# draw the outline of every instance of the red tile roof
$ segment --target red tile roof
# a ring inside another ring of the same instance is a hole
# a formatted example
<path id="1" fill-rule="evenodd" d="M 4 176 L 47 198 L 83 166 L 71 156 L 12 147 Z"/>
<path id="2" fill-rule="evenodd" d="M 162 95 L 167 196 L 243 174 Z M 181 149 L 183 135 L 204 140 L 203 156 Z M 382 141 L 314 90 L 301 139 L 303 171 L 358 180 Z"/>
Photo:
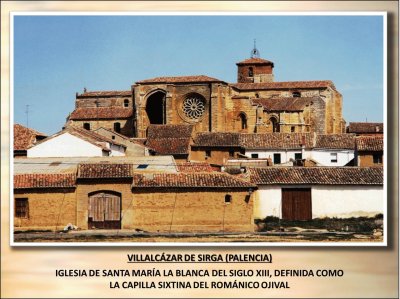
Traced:
<path id="1" fill-rule="evenodd" d="M 192 134 L 193 129 L 193 125 L 178 124 L 164 125 L 156 125 L 152 124 L 148 126 L 148 132 L 147 137 L 151 139 L 156 138 L 190 138 Z"/>
<path id="2" fill-rule="evenodd" d="M 36 174 L 18 174 L 14 175 L 14 189 L 42 188 L 67 188 L 76 186 L 76 178 L 75 174 L 68 173 L 62 174 L 40 174 L 34 173 Z"/>
<path id="3" fill-rule="evenodd" d="M 181 163 L 176 163 L 178 171 L 181 172 L 196 172 L 194 173 L 203 172 L 213 172 L 214 170 L 211 166 L 210 164 L 203 162 L 179 162 Z"/>
<path id="4" fill-rule="evenodd" d="M 242 83 L 230 84 L 234 89 L 241 90 L 266 90 L 287 89 L 314 89 L 314 88 L 318 89 L 330 87 L 333 89 L 336 89 L 332 81 L 328 80 L 322 81 L 300 81 L 278 82 L 252 83 Z"/>
<path id="5" fill-rule="evenodd" d="M 99 107 L 97 108 L 77 108 L 70 114 L 69 119 L 72 120 L 79 120 L 100 119 L 124 119 L 129 118 L 133 115 L 133 111 L 131 108 L 117 107 Z"/>
<path id="6" fill-rule="evenodd" d="M 137 84 L 158 83 L 196 83 L 200 82 L 204 83 L 223 82 L 221 80 L 203 75 L 199 75 L 195 76 L 187 76 L 167 77 L 158 77 L 144 80 L 136 82 Z"/>
<path id="7" fill-rule="evenodd" d="M 94 91 L 86 92 L 77 95 L 78 98 L 85 97 L 131 97 L 132 95 L 132 91 L 130 90 L 126 91 Z"/>
<path id="8" fill-rule="evenodd" d="M 292 97 L 288 98 L 270 98 L 266 99 L 266 98 L 253 99 L 252 101 L 253 105 L 261 105 L 265 111 L 301 111 L 305 109 L 305 107 L 311 104 L 315 101 L 320 101 L 322 100 L 318 97 L 309 98 L 305 97 Z"/>
<path id="9" fill-rule="evenodd" d="M 312 148 L 314 143 L 314 135 L 311 133 L 260 133 L 254 134 L 250 133 L 248 134 L 242 133 L 244 134 L 240 134 L 240 143 L 243 148 L 250 149 L 301 149 L 304 142 L 305 148 Z"/>
<path id="10" fill-rule="evenodd" d="M 267 168 L 248 168 L 251 180 L 251 182 L 260 185 L 275 185 L 284 184 L 307 185 L 383 185 L 383 167 L 367 167 L 363 168 L 359 167 L 269 167 Z"/>
<path id="11" fill-rule="evenodd" d="M 156 139 L 158 138 L 151 139 L 153 138 L 148 138 L 145 146 L 150 148 L 156 152 L 156 154 L 163 155 L 172 155 L 185 154 L 189 154 L 189 148 L 191 140 L 190 138 L 164 138 Z"/>
<path id="12" fill-rule="evenodd" d="M 256 64 L 265 65 L 272 64 L 273 66 L 273 62 L 270 61 L 265 59 L 259 58 L 249 58 L 235 64 L 239 66 L 240 65 Z"/>
<path id="13" fill-rule="evenodd" d="M 196 136 L 194 140 L 194 146 L 207 147 L 238 147 L 240 146 L 239 133 L 214 132 L 201 132 L 196 135 Z"/>
<path id="14" fill-rule="evenodd" d="M 97 163 L 94 164 L 79 164 L 78 169 L 78 178 L 86 178 L 84 179 L 93 178 L 132 178 L 132 164 L 115 164 Z"/>
<path id="15" fill-rule="evenodd" d="M 383 123 L 379 123 L 359 122 L 350 122 L 348 128 L 348 132 L 351 133 L 382 133 L 384 132 L 384 128 Z"/>
<path id="16" fill-rule="evenodd" d="M 354 150 L 355 148 L 355 134 L 320 134 L 322 135 L 317 135 L 316 140 L 315 148 L 334 149 L 349 149 Z"/>
<path id="17" fill-rule="evenodd" d="M 356 138 L 357 150 L 360 151 L 383 151 L 384 149 L 384 143 L 383 136 L 360 136 Z"/>
<path id="18" fill-rule="evenodd" d="M 19 124 L 14 124 L 14 150 L 26 150 L 33 145 L 34 145 L 37 140 L 37 136 L 44 138 L 48 136 L 47 135 L 43 133 L 41 133 L 37 131 L 23 126 Z"/>
<path id="19" fill-rule="evenodd" d="M 159 173 L 150 175 L 134 174 L 134 181 L 132 187 L 135 188 L 201 188 L 207 190 L 217 188 L 256 188 L 255 185 L 227 174 L 223 173 L 182 173 L 173 174 Z"/>

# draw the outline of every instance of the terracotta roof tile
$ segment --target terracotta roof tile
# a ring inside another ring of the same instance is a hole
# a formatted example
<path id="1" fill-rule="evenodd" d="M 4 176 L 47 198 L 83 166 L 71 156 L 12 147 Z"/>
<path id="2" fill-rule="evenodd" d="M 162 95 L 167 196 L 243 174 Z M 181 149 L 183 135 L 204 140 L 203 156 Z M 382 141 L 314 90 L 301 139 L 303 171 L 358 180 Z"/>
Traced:
<path id="1" fill-rule="evenodd" d="M 193 125 L 176 124 L 166 125 L 155 125 L 153 124 L 148 126 L 148 132 L 147 137 L 151 139 L 156 138 L 190 138 L 192 134 L 193 129 Z"/>
<path id="2" fill-rule="evenodd" d="M 96 108 L 77 108 L 70 114 L 69 119 L 73 120 L 106 119 L 125 119 L 130 117 L 133 115 L 133 111 L 131 108 L 117 107 L 100 107 Z"/>
<path id="3" fill-rule="evenodd" d="M 317 135 L 316 140 L 315 148 L 336 149 L 350 149 L 354 150 L 355 148 L 355 134 L 319 134 L 321 135 Z"/>
<path id="4" fill-rule="evenodd" d="M 206 83 L 219 82 L 223 82 L 221 80 L 203 75 L 198 75 L 196 76 L 186 76 L 166 77 L 159 77 L 143 80 L 136 82 L 137 84 L 156 83 L 195 83 L 202 82 Z"/>
<path id="5" fill-rule="evenodd" d="M 270 133 L 264 134 L 260 133 L 256 134 L 248 133 L 250 134 L 246 134 L 242 133 L 244 134 L 240 134 L 240 143 L 243 148 L 250 149 L 301 149 L 303 142 L 306 148 L 313 148 L 314 136 L 312 133 Z"/>
<path id="6" fill-rule="evenodd" d="M 33 174 L 20 174 L 14 175 L 14 189 L 42 188 L 67 188 L 76 186 L 76 178 L 75 174 L 70 173 L 60 174 L 40 174 L 37 173 Z"/>
<path id="7" fill-rule="evenodd" d="M 78 98 L 85 97 L 115 97 L 119 96 L 124 97 L 128 97 L 132 96 L 132 91 L 130 90 L 126 91 L 94 91 L 86 92 L 77 95 Z"/>
<path id="8" fill-rule="evenodd" d="M 191 140 L 190 138 L 166 138 L 154 139 L 148 138 L 146 143 L 146 147 L 148 147 L 155 151 L 157 154 L 164 155 L 185 154 L 189 154 L 189 147 Z"/>
<path id="9" fill-rule="evenodd" d="M 249 168 L 248 171 L 250 174 L 251 182 L 260 185 L 292 184 L 321 185 L 383 185 L 383 167 L 367 167 L 363 168 L 359 167 L 269 167 L 267 168 Z"/>
<path id="10" fill-rule="evenodd" d="M 290 97 L 288 98 L 272 98 L 264 99 L 266 98 L 254 99 L 252 101 L 253 105 L 261 105 L 265 111 L 302 111 L 308 105 L 312 104 L 314 101 L 321 100 L 319 97 L 308 98 L 306 97 Z"/>
<path id="11" fill-rule="evenodd" d="M 217 188 L 256 188 L 255 185 L 227 174 L 214 172 L 212 173 L 179 173 L 173 174 L 159 173 L 150 175 L 134 174 L 134 181 L 132 187 L 135 188 L 200 188 L 208 189 Z"/>
<path id="12" fill-rule="evenodd" d="M 183 162 L 179 163 L 176 163 L 178 171 L 181 172 L 192 172 L 196 173 L 201 172 L 213 172 L 214 170 L 211 166 L 210 164 L 203 162 Z"/>
<path id="13" fill-rule="evenodd" d="M 383 136 L 360 136 L 356 138 L 357 150 L 360 151 L 383 151 L 384 149 L 384 143 Z"/>
<path id="14" fill-rule="evenodd" d="M 240 65 L 255 64 L 259 64 L 263 65 L 268 64 L 272 64 L 273 66 L 273 62 L 270 61 L 265 59 L 259 58 L 248 58 L 250 59 L 246 59 L 240 62 L 236 63 L 236 65 Z"/>
<path id="15" fill-rule="evenodd" d="M 86 178 L 84 179 L 93 178 L 132 178 L 132 164 L 115 164 L 97 163 L 94 164 L 79 164 L 78 169 L 78 178 Z"/>
<path id="16" fill-rule="evenodd" d="M 19 124 L 14 124 L 14 150 L 26 150 L 33 145 L 34 145 L 37 140 L 37 136 L 38 137 L 44 138 L 48 136 L 35 130 L 25 127 Z"/>
<path id="17" fill-rule="evenodd" d="M 379 123 L 359 122 L 350 122 L 348 128 L 348 132 L 351 133 L 382 133 L 384 132 L 384 128 L 383 123 Z"/>
<path id="18" fill-rule="evenodd" d="M 240 147 L 239 133 L 212 132 L 202 132 L 197 134 L 194 140 L 194 146 L 209 147 Z"/>
<path id="19" fill-rule="evenodd" d="M 330 87 L 333 89 L 336 89 L 332 81 L 328 80 L 322 81 L 300 81 L 278 82 L 252 83 L 241 83 L 231 84 L 232 87 L 238 90 L 266 90 L 287 89 L 299 89 L 318 88 L 318 89 Z"/>

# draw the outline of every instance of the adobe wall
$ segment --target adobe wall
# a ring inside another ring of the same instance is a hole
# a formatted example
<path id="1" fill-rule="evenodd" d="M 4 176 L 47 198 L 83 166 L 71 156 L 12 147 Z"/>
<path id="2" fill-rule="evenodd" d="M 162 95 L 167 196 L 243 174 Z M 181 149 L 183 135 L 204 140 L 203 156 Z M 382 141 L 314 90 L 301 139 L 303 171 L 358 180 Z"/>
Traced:
<path id="1" fill-rule="evenodd" d="M 133 124 L 133 120 L 131 119 L 123 119 L 101 120 L 95 120 L 89 119 L 91 120 L 70 120 L 67 124 L 66 126 L 69 127 L 83 128 L 84 123 L 89 123 L 90 125 L 90 130 L 92 131 L 102 127 L 112 130 L 114 130 L 114 123 L 119 122 L 121 126 L 121 130 L 120 134 L 124 135 L 128 137 L 133 137 L 134 135 Z"/>

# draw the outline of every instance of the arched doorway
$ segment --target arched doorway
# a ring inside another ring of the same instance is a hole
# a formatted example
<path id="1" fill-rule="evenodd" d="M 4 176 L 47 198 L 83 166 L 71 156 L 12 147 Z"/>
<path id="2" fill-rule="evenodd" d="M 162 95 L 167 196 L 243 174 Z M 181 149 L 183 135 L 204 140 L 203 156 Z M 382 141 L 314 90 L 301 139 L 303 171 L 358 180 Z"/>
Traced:
<path id="1" fill-rule="evenodd" d="M 146 111 L 150 124 L 166 124 L 166 96 L 165 92 L 161 91 L 156 91 L 147 98 L 146 109 Z"/>
<path id="2" fill-rule="evenodd" d="M 88 210 L 88 229 L 121 229 L 121 194 L 116 192 L 110 191 L 100 191 L 89 194 Z"/>
<path id="3" fill-rule="evenodd" d="M 241 112 L 239 115 L 240 124 L 241 126 L 240 128 L 243 130 L 247 129 L 247 117 L 245 113 Z"/>
<path id="4" fill-rule="evenodd" d="M 279 123 L 277 119 L 278 118 L 272 117 L 270 118 L 270 122 L 272 126 L 273 132 L 280 132 L 280 128 Z"/>

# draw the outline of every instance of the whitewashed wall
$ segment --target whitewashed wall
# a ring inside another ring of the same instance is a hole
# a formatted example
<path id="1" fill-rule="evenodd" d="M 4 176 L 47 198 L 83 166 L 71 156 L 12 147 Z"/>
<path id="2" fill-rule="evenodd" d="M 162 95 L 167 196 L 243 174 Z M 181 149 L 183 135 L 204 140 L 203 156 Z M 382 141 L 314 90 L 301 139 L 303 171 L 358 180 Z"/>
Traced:
<path id="1" fill-rule="evenodd" d="M 344 166 L 354 158 L 354 150 L 319 150 L 313 149 L 311 153 L 311 158 L 319 163 L 324 166 Z M 332 157 L 331 153 L 336 153 L 337 155 L 337 163 L 331 162 Z"/>
<path id="2" fill-rule="evenodd" d="M 281 154 L 281 163 L 285 163 L 290 161 L 290 159 L 295 159 L 295 153 L 302 153 L 301 149 L 297 150 L 281 150 L 283 151 L 275 150 L 253 150 L 247 151 L 246 150 L 245 155 L 250 158 L 252 154 L 258 154 L 258 158 L 270 158 L 273 160 L 274 153 Z M 302 157 L 303 159 L 312 157 L 310 151 L 306 150 L 305 150 Z"/>
<path id="3" fill-rule="evenodd" d="M 343 218 L 367 216 L 373 216 L 379 213 L 383 213 L 384 201 L 384 197 L 383 186 L 339 186 L 341 185 L 327 186 L 311 186 L 312 200 L 312 218 L 334 217 Z M 290 186 L 267 186 L 258 186 L 259 188 L 256 192 L 254 215 L 255 218 L 263 219 L 267 216 L 273 216 L 281 218 L 281 188 L 290 188 Z"/>
<path id="4" fill-rule="evenodd" d="M 90 143 L 75 136 L 68 133 L 65 133 L 38 144 L 31 148 L 27 150 L 27 157 L 86 157 L 103 156 L 104 154 L 101 148 Z"/>
<path id="5" fill-rule="evenodd" d="M 110 146 L 110 150 L 111 150 L 110 156 L 125 156 L 125 151 L 123 147 L 118 145 L 111 144 Z"/>

